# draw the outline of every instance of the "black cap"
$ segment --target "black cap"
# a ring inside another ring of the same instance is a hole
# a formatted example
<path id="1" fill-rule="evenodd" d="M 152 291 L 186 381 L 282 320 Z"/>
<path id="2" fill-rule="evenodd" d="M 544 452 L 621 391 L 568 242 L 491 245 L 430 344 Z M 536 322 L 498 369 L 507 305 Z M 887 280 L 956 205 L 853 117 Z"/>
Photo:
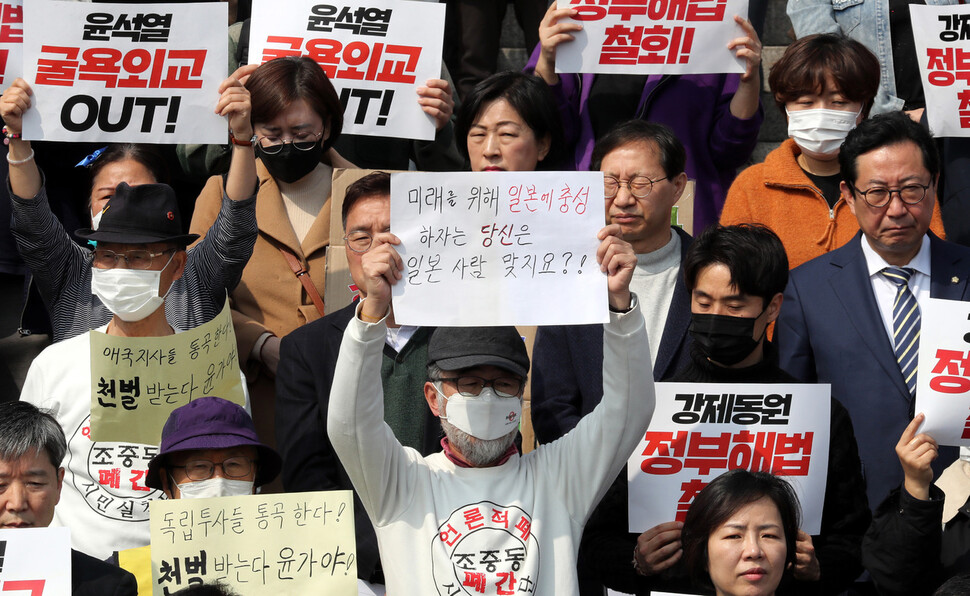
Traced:
<path id="1" fill-rule="evenodd" d="M 512 372 L 524 378 L 528 375 L 530 363 L 524 341 L 514 327 L 438 327 L 431 336 L 428 348 L 428 364 L 435 364 L 443 370 L 457 370 L 481 366 L 492 365 Z"/>
<path id="2" fill-rule="evenodd" d="M 124 182 L 117 184 L 114 195 L 104 209 L 98 230 L 89 229 L 80 229 L 74 234 L 81 239 L 105 242 L 132 244 L 165 243 L 188 244 L 199 238 L 199 234 L 183 234 L 177 199 L 174 190 L 166 184 L 144 184 L 131 186 Z"/>

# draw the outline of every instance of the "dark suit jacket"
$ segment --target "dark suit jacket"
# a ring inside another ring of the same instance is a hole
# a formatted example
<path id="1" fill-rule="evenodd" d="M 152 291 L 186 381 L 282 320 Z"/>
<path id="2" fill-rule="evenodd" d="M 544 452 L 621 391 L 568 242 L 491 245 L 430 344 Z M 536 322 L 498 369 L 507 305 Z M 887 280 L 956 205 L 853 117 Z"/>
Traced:
<path id="1" fill-rule="evenodd" d="M 841 402 L 849 411 L 856 434 L 870 506 L 873 510 L 903 479 L 902 469 L 894 450 L 903 430 L 912 418 L 914 405 L 899 368 L 873 293 L 860 241 L 861 233 L 843 247 L 808 262 L 792 271 L 775 332 L 781 367 L 803 382 L 832 384 L 832 397 Z M 943 241 L 930 233 L 931 269 L 931 297 L 965 301 L 970 300 L 970 249 Z M 957 457 L 956 448 L 942 448 L 933 468 L 939 473 Z"/>
<path id="2" fill-rule="evenodd" d="M 135 577 L 127 571 L 109 563 L 101 561 L 79 551 L 72 549 L 71 554 L 72 576 L 72 596 L 137 596 L 138 589 Z"/>
<path id="3" fill-rule="evenodd" d="M 594 409 L 602 399 L 603 325 L 539 326 L 534 346 L 531 394 L 531 414 L 533 427 L 539 443 L 548 443 L 560 437 L 575 427 L 579 420 Z M 659 381 L 672 375 L 688 363 L 690 342 L 687 331 L 690 321 L 690 297 L 686 289 L 681 267 L 678 274 L 656 361 L 653 366 L 654 380 Z M 693 240 L 687 233 L 676 227 L 672 229 L 681 237 L 681 262 Z"/>
<path id="4" fill-rule="evenodd" d="M 282 482 L 286 491 L 353 490 L 353 485 L 333 450 L 326 431 L 326 424 L 331 386 L 343 333 L 357 308 L 354 303 L 321 319 L 300 327 L 282 339 L 276 382 L 276 427 L 278 448 L 283 459 Z M 361 503 L 355 494 L 355 513 L 358 577 L 370 581 L 380 561 L 375 532 Z M 425 438 L 420 450 L 423 456 L 440 451 L 441 427 L 421 396 L 415 396 L 415 406 L 426 411 Z M 385 355 L 394 358 L 397 354 L 385 344 Z"/>

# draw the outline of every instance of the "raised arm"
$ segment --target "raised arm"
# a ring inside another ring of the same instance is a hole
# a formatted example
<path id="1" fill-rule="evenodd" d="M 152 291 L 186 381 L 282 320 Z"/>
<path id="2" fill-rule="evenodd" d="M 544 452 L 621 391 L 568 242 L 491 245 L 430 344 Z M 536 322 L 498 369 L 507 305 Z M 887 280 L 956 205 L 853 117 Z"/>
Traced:
<path id="1" fill-rule="evenodd" d="M 26 199 L 32 199 L 39 193 L 42 183 L 40 172 L 35 160 L 30 141 L 21 138 L 24 113 L 31 107 L 32 90 L 23 78 L 17 78 L 13 83 L 0 97 L 0 114 L 5 124 L 9 142 L 7 158 L 9 166 L 9 182 L 14 195 Z"/>
<path id="2" fill-rule="evenodd" d="M 251 197 L 255 192 L 257 180 L 254 149 L 252 145 L 253 127 L 251 120 L 251 105 L 250 94 L 244 85 L 250 74 L 256 69 L 258 65 L 246 65 L 237 69 L 230 77 L 223 81 L 219 88 L 220 96 L 215 111 L 228 120 L 232 144 L 230 168 L 226 180 L 226 195 L 233 200 L 241 200 Z"/>

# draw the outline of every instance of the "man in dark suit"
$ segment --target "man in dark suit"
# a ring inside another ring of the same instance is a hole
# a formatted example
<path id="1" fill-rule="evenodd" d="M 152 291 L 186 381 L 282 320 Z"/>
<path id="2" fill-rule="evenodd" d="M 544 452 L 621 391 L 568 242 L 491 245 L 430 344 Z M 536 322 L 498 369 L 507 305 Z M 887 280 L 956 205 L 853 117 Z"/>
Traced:
<path id="1" fill-rule="evenodd" d="M 940 161 L 930 133 L 898 112 L 869 118 L 850 132 L 840 151 L 841 193 L 860 224 L 860 234 L 844 246 L 793 270 L 776 329 L 781 367 L 803 382 L 832 383 L 832 397 L 842 402 L 849 411 L 855 429 L 871 508 L 875 508 L 904 477 L 893 447 L 914 414 L 916 371 L 921 309 L 929 298 L 970 301 L 970 249 L 943 241 L 928 231 L 936 197 Z M 956 448 L 941 448 L 937 473 L 956 459 Z"/>
<path id="2" fill-rule="evenodd" d="M 276 418 L 278 448 L 283 458 L 282 480 L 285 491 L 353 490 L 352 483 L 337 458 L 327 437 L 326 426 L 332 380 L 343 334 L 356 309 L 357 302 L 292 332 L 282 339 L 277 379 Z M 421 397 L 427 376 L 427 347 L 432 329 L 394 325 L 392 314 L 389 318 L 382 368 L 385 419 L 403 445 L 411 447 L 425 455 L 440 451 L 441 427 Z M 369 258 L 378 257 L 384 245 L 378 238 L 390 228 L 390 175 L 375 172 L 350 185 L 345 196 L 342 214 L 350 272 L 363 297 L 363 271 Z M 384 584 L 375 532 L 361 503 L 355 494 L 355 513 L 358 578 L 366 582 Z"/>
<path id="3" fill-rule="evenodd" d="M 53 519 L 55 506 L 59 500 L 64 476 L 64 469 L 61 465 L 67 449 L 66 439 L 60 426 L 54 418 L 27 402 L 16 401 L 0 404 L 0 529 L 47 527 Z M 137 585 L 134 576 L 124 570 L 72 549 L 71 554 L 72 578 L 72 595 L 77 596 L 137 596 Z M 84 528 L 71 528 L 82 532 Z"/>
<path id="4" fill-rule="evenodd" d="M 592 169 L 603 171 L 606 184 L 606 224 L 619 223 L 623 230 L 623 239 L 633 245 L 639 261 L 630 288 L 639 296 L 650 340 L 654 379 L 658 381 L 670 376 L 689 362 L 687 330 L 690 322 L 690 297 L 685 287 L 680 264 L 692 240 L 682 229 L 671 226 L 671 211 L 686 187 L 686 150 L 668 127 L 639 120 L 619 124 L 597 143 L 592 156 Z M 532 422 L 538 443 L 550 443 L 569 431 L 600 402 L 602 395 L 603 325 L 539 327 L 534 347 L 531 407 Z"/>

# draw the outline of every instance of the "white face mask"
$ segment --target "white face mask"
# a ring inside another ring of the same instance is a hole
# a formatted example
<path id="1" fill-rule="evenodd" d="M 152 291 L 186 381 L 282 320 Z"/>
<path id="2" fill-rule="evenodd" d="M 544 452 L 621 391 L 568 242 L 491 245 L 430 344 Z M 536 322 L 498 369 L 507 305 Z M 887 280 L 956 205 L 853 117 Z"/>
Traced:
<path id="1" fill-rule="evenodd" d="M 181 484 L 175 483 L 179 490 L 181 499 L 195 499 L 219 497 L 252 495 L 254 490 L 254 481 L 235 480 L 221 477 L 214 477 L 206 480 L 185 483 Z"/>
<path id="2" fill-rule="evenodd" d="M 460 430 L 478 439 L 487 440 L 497 439 L 507 435 L 518 427 L 521 418 L 522 404 L 521 398 L 506 398 L 497 396 L 491 387 L 484 387 L 478 397 L 466 397 L 457 392 L 450 396 L 445 396 L 437 385 L 436 390 L 447 402 L 447 416 L 441 416 L 441 420 L 446 420 Z"/>
<path id="3" fill-rule="evenodd" d="M 126 322 L 134 322 L 142 320 L 157 310 L 164 302 L 165 296 L 159 296 L 160 279 L 161 273 L 171 262 L 174 257 L 174 252 L 163 269 L 158 271 L 152 270 L 137 270 L 122 268 L 106 269 L 92 268 L 92 291 L 111 312 Z"/>
<path id="4" fill-rule="evenodd" d="M 849 131 L 855 127 L 857 119 L 862 110 L 855 112 L 825 109 L 813 109 L 789 111 L 786 107 L 786 112 L 788 116 L 788 134 L 803 151 L 820 155 L 831 155 L 838 152 Z"/>
<path id="5" fill-rule="evenodd" d="M 91 229 L 97 231 L 104 212 L 103 210 L 96 213 L 96 214 L 92 212 L 92 222 Z"/>

